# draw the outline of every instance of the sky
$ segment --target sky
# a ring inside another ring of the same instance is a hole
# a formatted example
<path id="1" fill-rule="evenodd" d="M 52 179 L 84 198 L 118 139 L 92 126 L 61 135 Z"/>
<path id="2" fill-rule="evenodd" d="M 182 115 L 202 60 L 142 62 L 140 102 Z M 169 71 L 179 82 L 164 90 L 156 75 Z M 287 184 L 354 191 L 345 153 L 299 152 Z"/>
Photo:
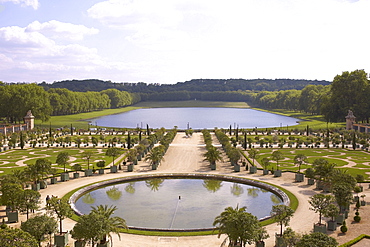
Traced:
<path id="1" fill-rule="evenodd" d="M 369 32 L 370 14 L 370 0 L 170 0 L 0 0 L 0 82 L 49 82 L 76 79 L 94 79 L 109 80 L 113 82 L 139 82 L 169 84 L 195 79 L 227 79 L 232 78 L 255 79 L 259 78 L 274 79 L 279 78 L 325 80 L 332 81 L 335 76 L 345 71 L 363 69 L 370 74 L 370 36 Z"/>

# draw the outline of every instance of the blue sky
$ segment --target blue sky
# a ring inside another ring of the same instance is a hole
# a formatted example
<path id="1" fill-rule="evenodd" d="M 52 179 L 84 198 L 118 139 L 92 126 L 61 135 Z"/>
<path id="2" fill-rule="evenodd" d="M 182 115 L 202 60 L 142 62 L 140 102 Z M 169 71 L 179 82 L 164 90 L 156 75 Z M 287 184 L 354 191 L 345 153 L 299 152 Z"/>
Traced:
<path id="1" fill-rule="evenodd" d="M 99 79 L 121 82 L 173 83 L 200 78 L 242 78 L 246 79 L 265 78 L 272 79 L 279 78 L 333 80 L 334 76 L 343 72 L 362 69 L 370 73 L 370 38 L 368 26 L 370 22 L 370 0 L 177 0 L 6 0 L 0 0 L 0 81 L 9 82 L 50 82 L 71 79 Z"/>

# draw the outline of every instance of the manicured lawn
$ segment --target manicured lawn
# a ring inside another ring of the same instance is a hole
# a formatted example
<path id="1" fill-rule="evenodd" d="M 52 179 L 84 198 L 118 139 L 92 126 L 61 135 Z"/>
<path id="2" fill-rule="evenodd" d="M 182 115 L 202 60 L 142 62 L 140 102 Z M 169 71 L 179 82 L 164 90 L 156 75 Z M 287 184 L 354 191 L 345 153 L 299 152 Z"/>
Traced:
<path id="1" fill-rule="evenodd" d="M 326 149 L 322 148 L 318 149 L 307 148 L 297 149 L 293 148 L 289 149 L 285 148 L 281 149 L 261 148 L 254 148 L 259 150 L 259 156 L 257 160 L 261 165 L 261 160 L 266 157 L 270 159 L 271 164 L 269 168 L 276 169 L 276 162 L 271 159 L 271 155 L 273 151 L 278 150 L 284 155 L 284 159 L 279 161 L 279 169 L 286 171 L 298 171 L 298 167 L 294 163 L 294 157 L 298 154 L 304 154 L 307 158 L 309 164 L 303 164 L 300 169 L 303 170 L 311 166 L 315 159 L 323 158 L 329 161 L 329 163 L 333 163 L 336 164 L 336 168 L 348 170 L 346 171 L 354 176 L 358 174 L 364 175 L 365 179 L 368 180 L 370 175 L 365 173 L 370 173 L 369 153 L 365 151 L 356 151 L 344 149 Z M 355 163 L 356 164 L 350 163 L 350 161 Z"/>

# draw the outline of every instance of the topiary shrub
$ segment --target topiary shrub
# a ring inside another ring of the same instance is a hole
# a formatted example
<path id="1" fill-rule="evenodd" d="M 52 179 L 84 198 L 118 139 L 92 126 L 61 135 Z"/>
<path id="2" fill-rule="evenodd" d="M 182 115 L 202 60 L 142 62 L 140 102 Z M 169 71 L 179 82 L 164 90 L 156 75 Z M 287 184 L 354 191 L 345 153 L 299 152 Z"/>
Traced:
<path id="1" fill-rule="evenodd" d="M 354 221 L 356 222 L 360 222 L 361 218 L 359 215 L 359 214 L 358 210 L 357 210 L 354 217 Z"/>
<path id="2" fill-rule="evenodd" d="M 341 225 L 340 230 L 344 235 L 348 230 L 348 229 L 346 225 L 346 221 L 344 219 L 342 226 Z"/>

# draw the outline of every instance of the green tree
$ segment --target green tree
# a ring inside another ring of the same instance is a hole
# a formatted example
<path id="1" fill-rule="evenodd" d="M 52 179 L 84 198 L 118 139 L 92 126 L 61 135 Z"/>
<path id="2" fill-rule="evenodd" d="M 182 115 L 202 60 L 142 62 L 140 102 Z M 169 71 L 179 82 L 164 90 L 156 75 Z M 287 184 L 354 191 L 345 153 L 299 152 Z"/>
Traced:
<path id="1" fill-rule="evenodd" d="M 121 150 L 119 148 L 113 147 L 109 147 L 111 148 L 108 148 L 105 154 L 107 156 L 112 157 L 113 161 L 113 165 L 114 165 L 114 161 L 116 157 L 117 157 L 121 154 Z"/>
<path id="2" fill-rule="evenodd" d="M 294 212 L 295 211 L 288 206 L 284 205 L 274 205 L 272 208 L 271 215 L 276 221 L 280 227 L 280 236 L 282 236 L 283 232 L 283 226 L 288 226 L 291 218 L 293 216 Z"/>
<path id="3" fill-rule="evenodd" d="M 35 238 L 30 234 L 20 229 L 16 228 L 6 227 L 8 228 L 2 229 L 0 227 L 0 246 L 5 247 L 38 247 L 38 244 Z M 17 241 L 14 240 L 16 239 Z"/>
<path id="4" fill-rule="evenodd" d="M 270 165 L 270 159 L 266 157 L 264 157 L 263 159 L 262 157 L 261 163 L 264 169 L 267 170 L 269 165 Z"/>
<path id="5" fill-rule="evenodd" d="M 44 158 L 40 158 L 36 160 L 35 164 L 28 164 L 24 171 L 26 176 L 35 184 L 38 183 L 46 177 L 51 171 L 51 163 L 48 159 Z"/>
<path id="6" fill-rule="evenodd" d="M 26 212 L 27 217 L 27 221 L 29 218 L 29 212 L 35 210 L 37 210 L 39 207 L 39 201 L 41 194 L 37 191 L 26 189 L 25 191 L 24 189 L 20 195 L 20 203 L 19 208 L 22 212 Z"/>
<path id="7" fill-rule="evenodd" d="M 304 234 L 300 240 L 298 242 L 296 246 L 299 247 L 310 247 L 315 246 L 330 247 L 334 247 L 338 246 L 338 242 L 334 238 L 327 235 L 323 233 L 319 232 L 313 232 L 315 233 L 305 234 Z"/>
<path id="8" fill-rule="evenodd" d="M 346 207 L 350 204 L 353 199 L 352 190 L 348 185 L 344 184 L 335 184 L 332 189 L 332 192 L 335 198 L 337 203 L 340 207 L 341 214 L 342 213 L 343 213 Z"/>
<path id="9" fill-rule="evenodd" d="M 220 238 L 221 234 L 226 234 L 229 239 L 229 246 L 238 246 L 236 245 L 244 246 L 247 244 L 251 244 L 256 241 L 257 235 L 260 231 L 261 227 L 259 224 L 257 217 L 247 212 L 246 211 L 246 207 L 239 208 L 238 205 L 236 208 L 228 207 L 218 216 L 214 220 L 213 224 L 219 232 L 218 237 L 219 235 Z"/>
<path id="10" fill-rule="evenodd" d="M 250 158 L 252 158 L 252 164 L 254 167 L 254 162 L 256 158 L 257 160 L 259 153 L 259 151 L 255 149 L 254 150 L 253 148 L 249 150 L 248 153 Z"/>
<path id="11" fill-rule="evenodd" d="M 223 159 L 222 158 L 221 153 L 217 148 L 212 145 L 207 148 L 207 152 L 203 155 L 205 157 L 204 161 L 208 161 L 211 165 L 215 165 L 217 161 L 221 161 L 221 163 Z"/>
<path id="12" fill-rule="evenodd" d="M 279 170 L 279 161 L 283 159 L 284 159 L 284 157 L 281 151 L 274 151 L 272 154 L 271 159 L 275 161 L 276 161 L 276 170 Z"/>
<path id="13" fill-rule="evenodd" d="M 23 190 L 20 184 L 12 183 L 2 183 L 1 190 L 2 194 L 1 199 L 2 205 L 10 206 L 11 210 L 14 211 L 18 209 L 20 204 L 21 204 L 21 197 L 23 193 Z"/>
<path id="14" fill-rule="evenodd" d="M 309 202 L 311 206 L 310 209 L 317 213 L 319 213 L 319 220 L 318 224 L 321 225 L 321 222 L 322 216 L 325 212 L 325 211 L 328 207 L 328 206 L 334 202 L 334 197 L 331 195 L 317 194 L 315 195 L 310 197 L 310 198 Z"/>
<path id="15" fill-rule="evenodd" d="M 55 214 L 59 221 L 59 233 L 61 234 L 63 233 L 62 222 L 65 218 L 70 217 L 73 215 L 73 211 L 69 203 L 67 198 L 63 198 L 53 197 L 49 199 L 48 204 L 47 206 L 46 204 L 46 209 L 53 215 Z"/>
<path id="16" fill-rule="evenodd" d="M 298 172 L 299 174 L 300 172 L 301 166 L 302 164 L 307 162 L 307 157 L 303 154 L 297 154 L 294 158 L 294 164 L 297 164 L 299 169 Z"/>
<path id="17" fill-rule="evenodd" d="M 66 165 L 68 164 L 69 160 L 69 153 L 66 151 L 61 151 L 63 152 L 59 152 L 57 156 L 56 163 L 59 165 L 64 167 L 64 172 L 66 172 Z"/>
<path id="18" fill-rule="evenodd" d="M 120 240 L 120 233 L 122 228 L 127 230 L 127 225 L 125 221 L 125 220 L 120 217 L 116 216 L 113 216 L 114 212 L 116 211 L 117 207 L 113 206 L 108 207 L 107 205 L 100 205 L 96 207 L 92 207 L 91 214 L 96 214 L 100 216 L 103 216 L 102 221 L 101 220 L 102 226 L 101 231 L 96 235 L 100 238 L 100 243 L 104 244 L 108 241 L 107 237 L 109 237 L 112 243 L 112 240 L 111 233 L 114 233 L 118 235 L 118 236 Z"/>
<path id="19" fill-rule="evenodd" d="M 146 155 L 145 160 L 146 161 L 150 161 L 151 164 L 158 165 L 163 159 L 164 161 L 163 155 L 164 157 L 164 153 L 165 147 L 162 145 L 160 145 L 155 147 Z"/>
<path id="20" fill-rule="evenodd" d="M 29 233 L 30 234 L 35 238 L 38 243 L 39 247 L 41 247 L 41 243 L 47 239 L 46 236 L 49 234 L 57 232 L 57 222 L 53 218 L 46 215 L 39 215 L 27 220 L 26 222 L 22 222 L 21 227 L 22 230 Z"/>
<path id="21" fill-rule="evenodd" d="M 90 163 L 90 159 L 91 159 L 93 155 L 93 151 L 89 150 L 85 150 L 82 154 L 83 159 L 87 160 L 88 164 L 88 168 L 86 169 L 89 169 Z"/>

